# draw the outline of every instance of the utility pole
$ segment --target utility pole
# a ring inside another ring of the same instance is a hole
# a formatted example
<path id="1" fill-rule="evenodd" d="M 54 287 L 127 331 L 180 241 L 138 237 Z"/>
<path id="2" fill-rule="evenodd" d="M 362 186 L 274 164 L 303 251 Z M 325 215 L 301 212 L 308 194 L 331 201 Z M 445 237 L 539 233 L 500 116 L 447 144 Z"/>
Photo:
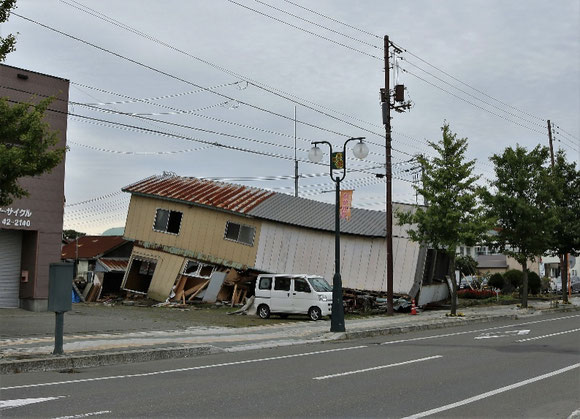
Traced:
<path id="1" fill-rule="evenodd" d="M 395 85 L 393 101 L 391 104 L 392 93 L 390 89 L 390 77 L 389 50 L 392 45 L 396 53 L 401 53 L 402 51 L 389 41 L 389 37 L 385 34 L 384 41 L 385 81 L 384 89 L 380 89 L 380 94 L 382 106 L 382 116 L 385 127 L 386 153 L 385 151 L 386 162 L 385 166 L 386 172 L 386 229 L 387 263 L 387 315 L 394 315 L 393 304 L 393 247 L 392 224 L 392 148 L 391 125 L 391 117 L 390 113 L 391 109 L 402 112 L 411 108 L 411 101 L 404 102 L 404 85 Z"/>
<path id="2" fill-rule="evenodd" d="M 294 147 L 295 177 L 295 197 L 298 197 L 298 181 L 299 175 L 298 170 L 297 149 L 297 125 L 296 110 L 296 106 L 294 106 Z"/>
<path id="3" fill-rule="evenodd" d="M 551 165 L 553 169 L 555 163 L 554 160 L 553 141 L 552 135 L 551 124 L 550 120 L 547 120 L 548 132 L 549 139 L 549 143 L 551 159 Z"/>
<path id="4" fill-rule="evenodd" d="M 571 296 L 571 285 L 569 267 L 569 254 L 559 255 L 560 265 L 560 274 L 562 285 L 562 290 L 563 300 L 566 304 Z M 552 132 L 551 125 L 551 121 L 547 120 L 549 143 L 551 159 L 551 167 L 553 171 L 555 163 L 554 157 Z M 566 282 L 564 273 L 567 273 L 567 280 Z M 568 289 L 568 293 L 565 292 L 566 287 Z"/>
<path id="5" fill-rule="evenodd" d="M 387 314 L 390 316 L 394 314 L 393 303 L 393 252 L 392 229 L 392 166 L 391 157 L 392 149 L 390 105 L 390 82 L 389 77 L 390 73 L 389 56 L 389 45 L 390 47 L 389 36 L 384 36 L 385 82 L 384 89 L 381 94 L 383 118 L 383 123 L 385 127 L 386 153 L 385 151 L 386 161 L 386 229 L 387 263 Z"/>

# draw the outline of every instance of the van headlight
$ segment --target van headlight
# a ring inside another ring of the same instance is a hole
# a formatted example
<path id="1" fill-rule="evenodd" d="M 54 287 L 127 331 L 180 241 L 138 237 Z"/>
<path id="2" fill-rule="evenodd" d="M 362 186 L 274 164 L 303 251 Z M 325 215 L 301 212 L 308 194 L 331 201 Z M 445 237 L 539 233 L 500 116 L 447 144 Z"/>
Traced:
<path id="1" fill-rule="evenodd" d="M 328 301 L 328 299 L 326 295 L 319 295 L 318 298 L 319 296 L 319 301 L 324 302 Z"/>

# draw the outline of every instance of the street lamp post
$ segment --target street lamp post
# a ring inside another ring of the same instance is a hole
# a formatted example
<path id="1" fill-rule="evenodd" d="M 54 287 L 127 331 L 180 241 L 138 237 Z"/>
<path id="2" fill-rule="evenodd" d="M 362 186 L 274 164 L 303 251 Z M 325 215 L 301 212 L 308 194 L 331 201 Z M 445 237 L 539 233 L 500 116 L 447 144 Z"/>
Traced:
<path id="1" fill-rule="evenodd" d="M 344 332 L 345 330 L 342 285 L 340 270 L 340 184 L 346 175 L 346 145 L 352 141 L 359 141 L 353 148 L 353 153 L 358 159 L 365 159 L 369 151 L 366 145 L 363 141 L 364 137 L 355 137 L 345 141 L 342 152 L 333 153 L 332 144 L 326 141 L 320 141 L 312 142 L 313 146 L 308 154 L 309 160 L 318 164 L 323 159 L 323 153 L 317 144 L 325 144 L 329 146 L 330 152 L 330 158 L 329 171 L 331 179 L 336 183 L 335 222 L 335 272 L 333 278 L 333 295 L 331 319 L 331 332 Z M 342 174 L 335 175 L 333 170 L 342 170 Z"/>

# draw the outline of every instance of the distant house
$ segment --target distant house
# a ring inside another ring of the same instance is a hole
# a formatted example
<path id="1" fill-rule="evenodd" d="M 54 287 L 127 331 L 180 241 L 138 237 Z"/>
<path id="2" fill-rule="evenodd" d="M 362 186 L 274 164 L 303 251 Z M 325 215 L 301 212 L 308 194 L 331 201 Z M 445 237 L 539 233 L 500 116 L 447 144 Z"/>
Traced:
<path id="1" fill-rule="evenodd" d="M 102 293 L 111 292 L 120 290 L 121 282 L 124 276 L 133 247 L 133 242 L 124 239 L 122 236 L 83 236 L 67 244 L 62 248 L 61 255 L 62 260 L 76 263 L 76 278 L 93 282 L 95 275 L 98 279 L 98 282 L 102 288 Z"/>
<path id="2" fill-rule="evenodd" d="M 123 289 L 143 294 L 160 301 L 167 299 L 176 285 L 184 280 L 189 281 L 186 289 L 197 282 L 211 279 L 220 272 L 252 278 L 261 273 L 305 273 L 322 275 L 331 282 L 334 271 L 334 205 L 255 188 L 174 175 L 150 176 L 122 189 L 132 194 L 128 213 L 124 236 L 135 243 L 123 284 Z M 341 220 L 341 270 L 344 288 L 374 291 L 386 291 L 386 218 L 384 212 L 359 209 L 353 209 L 351 220 Z M 393 230 L 394 268 L 394 293 L 416 296 L 424 286 L 447 288 L 446 284 L 433 281 L 433 270 L 424 270 L 428 262 L 427 251 L 407 238 L 404 227 L 394 225 Z M 395 208 L 410 209 L 409 205 L 395 204 Z M 432 254 L 431 265 L 437 265 L 437 258 Z"/>
<path id="3" fill-rule="evenodd" d="M 20 178 L 18 183 L 30 192 L 28 197 L 14 200 L 10 206 L 0 208 L 0 308 L 17 307 L 33 311 L 46 311 L 48 307 L 49 264 L 58 262 L 61 248 L 64 196 L 65 159 L 61 163 L 49 172 L 40 176 Z M 45 113 L 44 121 L 50 125 L 50 129 L 58 132 L 58 147 L 66 146 L 69 81 L 61 78 L 0 64 L 0 97 L 8 99 L 8 103 L 37 103 L 45 97 L 56 97 L 50 106 L 50 111 Z M 3 137 L 0 141 L 9 140 Z"/>
<path id="4" fill-rule="evenodd" d="M 511 269 L 522 270 L 521 265 L 513 258 L 504 254 L 500 254 L 493 251 L 494 250 L 487 246 L 466 247 L 460 246 L 456 252 L 460 255 L 466 255 L 470 256 L 477 261 L 477 274 L 481 275 L 499 273 L 503 273 Z M 540 270 L 539 257 L 533 263 L 530 259 L 527 265 L 529 270 L 540 274 Z"/>

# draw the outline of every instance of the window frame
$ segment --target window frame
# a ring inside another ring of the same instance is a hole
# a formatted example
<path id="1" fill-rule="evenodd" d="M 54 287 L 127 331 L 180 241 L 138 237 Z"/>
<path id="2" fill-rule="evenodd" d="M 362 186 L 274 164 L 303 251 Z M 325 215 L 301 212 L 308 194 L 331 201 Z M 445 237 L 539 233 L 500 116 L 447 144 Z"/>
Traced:
<path id="1" fill-rule="evenodd" d="M 189 277 L 194 277 L 201 278 L 210 279 L 212 274 L 216 271 L 216 266 L 208 264 L 205 264 L 196 260 L 186 259 L 184 266 L 182 270 L 182 275 Z M 198 265 L 196 270 L 190 274 L 185 272 L 190 262 Z M 209 275 L 201 275 L 202 269 L 210 267 L 211 271 Z"/>
<path id="2" fill-rule="evenodd" d="M 181 226 L 183 219 L 183 212 L 181 211 L 173 210 L 165 208 L 158 207 L 156 210 L 152 228 L 154 231 L 164 233 L 166 234 L 179 235 L 181 230 Z M 156 227 L 158 215 L 160 211 L 164 211 L 168 212 L 167 222 L 164 230 L 157 229 Z M 172 216 L 171 218 L 172 213 L 180 214 L 179 226 L 176 233 L 167 230 L 169 226 Z"/>
<path id="3" fill-rule="evenodd" d="M 243 224 L 236 222 L 227 220 L 224 232 L 224 239 L 226 240 L 253 247 L 254 245 L 256 233 L 256 227 L 254 226 Z M 247 228 L 252 230 L 251 243 L 248 243 L 240 240 L 241 233 L 243 228 Z M 227 237 L 230 224 L 239 226 L 238 234 L 236 239 L 231 238 Z"/>

